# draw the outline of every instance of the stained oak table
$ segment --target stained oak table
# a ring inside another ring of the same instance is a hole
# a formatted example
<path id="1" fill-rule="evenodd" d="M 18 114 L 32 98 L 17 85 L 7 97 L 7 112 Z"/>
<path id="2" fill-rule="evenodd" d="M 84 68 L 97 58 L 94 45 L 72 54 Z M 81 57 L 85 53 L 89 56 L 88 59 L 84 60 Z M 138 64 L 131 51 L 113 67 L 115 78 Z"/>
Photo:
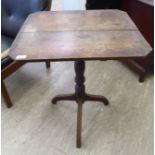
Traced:
<path id="1" fill-rule="evenodd" d="M 138 58 L 147 56 L 151 50 L 152 50 L 150 46 L 145 40 L 135 25 L 126 13 L 122 11 L 114 10 L 98 10 L 94 11 L 78 11 L 40 12 L 32 14 L 28 17 L 12 45 L 10 51 L 10 56 L 14 59 L 22 63 L 24 62 L 55 61 L 76 61 L 74 62 L 76 76 L 75 79 L 76 84 L 75 87 L 75 92 L 72 94 L 63 95 L 59 95 L 53 98 L 52 102 L 55 104 L 61 100 L 71 100 L 76 101 L 78 106 L 77 115 L 77 147 L 81 147 L 81 139 L 82 117 L 82 104 L 86 101 L 99 101 L 104 103 L 104 105 L 108 105 L 109 103 L 105 97 L 101 96 L 87 94 L 85 91 L 85 84 L 84 86 L 85 79 L 84 75 L 85 65 L 85 60 L 112 60 Z"/>

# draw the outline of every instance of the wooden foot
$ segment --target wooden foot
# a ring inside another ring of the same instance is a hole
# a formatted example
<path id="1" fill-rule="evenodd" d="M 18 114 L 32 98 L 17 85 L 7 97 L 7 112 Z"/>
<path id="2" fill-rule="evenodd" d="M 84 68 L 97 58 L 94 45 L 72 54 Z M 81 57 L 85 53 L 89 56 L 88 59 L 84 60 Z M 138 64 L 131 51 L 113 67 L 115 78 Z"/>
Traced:
<path id="1" fill-rule="evenodd" d="M 6 106 L 9 108 L 11 108 L 13 106 L 12 102 L 10 98 L 7 90 L 3 80 L 1 80 L 1 86 L 2 94 L 4 98 Z"/>
<path id="2" fill-rule="evenodd" d="M 50 68 L 50 62 L 46 62 L 46 68 Z"/>
<path id="3" fill-rule="evenodd" d="M 52 103 L 55 104 L 58 102 L 56 101 L 68 100 L 69 101 L 70 100 L 74 100 L 75 102 L 76 98 L 74 94 L 65 94 L 63 95 L 59 95 L 55 96 L 52 100 Z"/>
<path id="4" fill-rule="evenodd" d="M 143 73 L 139 75 L 139 82 L 142 83 L 144 82 L 145 78 L 145 72 L 143 75 Z"/>
<path id="5" fill-rule="evenodd" d="M 138 73 L 139 77 L 139 82 L 142 82 L 140 83 L 144 82 L 146 74 L 147 74 L 147 72 L 146 68 L 142 66 L 134 60 L 124 60 L 126 61 L 122 61 L 124 62 L 134 71 L 137 73 Z"/>

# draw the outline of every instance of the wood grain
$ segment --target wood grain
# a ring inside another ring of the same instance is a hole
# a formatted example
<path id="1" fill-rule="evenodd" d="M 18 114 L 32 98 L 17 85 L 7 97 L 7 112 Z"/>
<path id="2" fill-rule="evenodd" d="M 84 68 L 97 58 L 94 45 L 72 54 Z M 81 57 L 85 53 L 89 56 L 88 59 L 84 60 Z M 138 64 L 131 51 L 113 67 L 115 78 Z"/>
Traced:
<path id="1" fill-rule="evenodd" d="M 133 22 L 131 21 L 126 13 L 118 10 L 104 10 L 100 11 L 96 10 L 93 10 L 89 11 L 62 11 L 42 12 L 35 13 L 30 15 L 25 23 L 23 27 L 22 32 L 28 32 L 49 31 L 78 31 L 83 30 L 81 31 L 88 30 L 123 30 L 121 29 L 128 30 L 137 30 L 137 28 Z"/>
<path id="2" fill-rule="evenodd" d="M 132 58 L 141 57 L 147 56 L 151 50 L 150 46 L 145 40 L 131 20 L 125 12 L 116 10 L 103 10 L 101 11 L 76 11 L 54 12 L 41 12 L 33 14 L 29 16 L 17 37 L 10 50 L 10 54 L 12 58 L 24 61 L 39 61 L 52 60 L 50 61 L 79 60 L 83 59 L 86 60 L 116 59 Z M 24 58 L 17 57 L 24 54 Z"/>

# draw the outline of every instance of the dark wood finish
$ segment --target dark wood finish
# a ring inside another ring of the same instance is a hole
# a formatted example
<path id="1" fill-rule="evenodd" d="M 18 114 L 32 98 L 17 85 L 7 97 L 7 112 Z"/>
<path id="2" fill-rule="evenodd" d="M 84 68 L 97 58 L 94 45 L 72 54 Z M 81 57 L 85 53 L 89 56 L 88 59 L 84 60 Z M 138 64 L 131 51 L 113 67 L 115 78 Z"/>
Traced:
<path id="1" fill-rule="evenodd" d="M 52 61 L 91 60 L 99 60 L 120 59 L 142 57 L 147 56 L 152 49 L 150 47 L 126 13 L 118 10 L 104 10 L 100 11 L 96 10 L 94 11 L 76 11 L 54 12 L 41 12 L 33 14 L 29 16 L 17 37 L 11 48 L 10 54 L 12 58 L 16 60 L 27 61 Z"/>
<path id="2" fill-rule="evenodd" d="M 153 0 L 123 0 L 123 4 L 122 9 L 126 11 L 135 23 L 145 38 L 152 47 L 153 48 L 154 48 L 154 9 Z M 126 62 L 127 65 L 134 71 L 139 74 L 139 81 L 142 82 L 144 81 L 144 77 L 150 69 L 153 69 L 154 63 L 154 50 L 152 50 L 146 58 L 142 59 L 135 59 L 127 61 Z"/>
<path id="3" fill-rule="evenodd" d="M 75 98 L 75 94 L 65 94 L 61 95 L 59 95 L 55 96 L 52 100 L 52 103 L 55 104 L 58 102 L 56 101 L 67 100 L 65 101 L 71 100 L 69 101 L 74 101 L 76 97 Z"/>
<path id="4" fill-rule="evenodd" d="M 102 102 L 106 105 L 110 104 L 109 103 L 107 99 L 105 97 L 96 95 L 87 94 L 85 91 L 84 78 L 85 80 L 83 73 L 84 75 L 84 63 L 85 65 L 84 61 L 76 61 L 75 64 L 75 71 L 76 75 L 75 80 L 76 85 L 75 86 L 75 93 L 71 94 L 69 94 L 59 95 L 55 97 L 52 99 L 52 103 L 55 104 L 58 102 L 56 101 L 67 100 L 73 100 L 77 102 L 78 104 L 78 102 L 83 103 L 86 101 L 95 101 Z"/>
<path id="5" fill-rule="evenodd" d="M 83 103 L 82 102 L 78 102 L 77 106 L 78 104 L 77 113 L 77 126 L 76 141 L 76 147 L 79 148 L 81 147 L 82 143 L 81 139 L 82 135 L 81 137 L 82 129 L 82 107 Z"/>
<path id="6" fill-rule="evenodd" d="M 137 73 L 139 74 L 139 82 L 144 82 L 144 80 L 146 76 L 147 72 L 146 72 L 145 68 L 144 68 L 135 61 L 137 60 L 125 60 L 124 63 L 126 64 L 133 70 Z"/>
<path id="7" fill-rule="evenodd" d="M 74 65 L 76 77 L 75 78 L 75 84 L 76 82 L 75 89 L 75 94 L 65 95 L 59 95 L 55 97 L 52 99 L 52 103 L 55 104 L 57 103 L 57 101 L 65 100 L 69 100 L 76 101 L 78 105 L 77 120 L 77 141 L 76 145 L 79 149 L 81 146 L 81 139 L 82 121 L 82 104 L 86 101 L 96 101 L 103 102 L 105 106 L 109 104 L 109 102 L 105 97 L 96 95 L 91 95 L 86 93 L 85 90 L 85 84 L 84 86 L 85 79 L 84 75 L 85 67 L 85 62 L 83 61 L 75 61 Z"/>
<path id="8" fill-rule="evenodd" d="M 50 61 L 49 61 L 47 62 L 46 63 L 46 68 L 50 68 Z"/>
<path id="9" fill-rule="evenodd" d="M 48 0 L 48 9 L 50 12 L 52 4 L 52 0 Z"/>
<path id="10" fill-rule="evenodd" d="M 11 106 L 13 105 L 8 93 L 8 92 L 3 80 L 1 80 L 1 91 L 5 101 L 7 107 L 9 108 L 13 107 Z"/>
<path id="11" fill-rule="evenodd" d="M 137 28 L 133 23 L 126 13 L 121 11 L 115 10 L 100 10 L 96 11 L 74 11 L 56 12 L 52 12 L 36 13 L 29 16 L 22 28 L 11 48 L 11 57 L 20 62 L 57 61 L 75 61 L 74 65 L 76 77 L 75 78 L 75 93 L 71 94 L 63 95 L 58 95 L 52 99 L 53 104 L 57 104 L 57 101 L 65 100 L 69 100 L 76 101 L 78 105 L 77 120 L 77 147 L 81 147 L 82 114 L 82 104 L 86 101 L 99 101 L 104 103 L 104 105 L 108 105 L 109 103 L 105 97 L 101 96 L 87 94 L 85 91 L 85 84 L 84 86 L 85 79 L 84 74 L 85 68 L 85 64 L 84 60 L 95 60 L 126 59 L 143 57 L 147 56 L 152 49 L 139 32 Z"/>
<path id="12" fill-rule="evenodd" d="M 2 68 L 1 75 L 1 89 L 2 95 L 5 101 L 6 106 L 9 108 L 10 108 L 14 105 L 13 104 L 9 96 L 9 94 L 5 85 L 4 80 L 6 78 L 18 69 L 26 63 L 22 62 L 19 62 L 15 61 L 13 62 L 3 69 Z"/>
<path id="13" fill-rule="evenodd" d="M 6 78 L 13 73 L 18 69 L 25 64 L 25 62 L 21 62 L 15 61 L 13 62 L 3 69 L 2 68 L 1 74 L 1 78 L 4 79 Z"/>
<path id="14" fill-rule="evenodd" d="M 76 73 L 75 81 L 76 85 L 75 86 L 75 93 L 77 104 L 78 102 L 82 103 L 84 102 L 85 90 L 85 84 L 84 86 L 85 79 L 84 75 L 85 67 L 85 62 L 83 61 L 75 61 L 74 63 L 75 75 Z"/>

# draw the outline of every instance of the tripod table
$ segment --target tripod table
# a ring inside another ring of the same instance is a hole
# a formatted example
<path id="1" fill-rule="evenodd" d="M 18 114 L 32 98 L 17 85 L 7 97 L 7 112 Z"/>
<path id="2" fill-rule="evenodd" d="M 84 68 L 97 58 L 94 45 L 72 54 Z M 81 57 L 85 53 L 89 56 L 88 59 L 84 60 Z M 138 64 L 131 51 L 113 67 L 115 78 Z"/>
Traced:
<path id="1" fill-rule="evenodd" d="M 76 101 L 78 106 L 77 115 L 77 147 L 81 147 L 81 139 L 82 117 L 82 104 L 86 101 L 99 101 L 104 103 L 104 105 L 108 105 L 109 101 L 103 96 L 92 95 L 85 92 L 85 84 L 84 86 L 85 79 L 84 75 L 85 65 L 85 60 L 122 60 L 135 58 L 142 58 L 148 55 L 151 50 L 151 48 L 127 14 L 125 12 L 117 10 L 92 10 L 90 11 L 64 11 L 40 12 L 32 14 L 28 17 L 17 36 L 10 50 L 10 56 L 14 59 L 20 63 L 27 62 L 55 61 L 75 61 L 74 63 L 76 76 L 75 79 L 76 84 L 75 87 L 75 92 L 72 94 L 63 95 L 59 95 L 53 98 L 52 102 L 55 104 L 61 100 L 69 100 Z"/>

